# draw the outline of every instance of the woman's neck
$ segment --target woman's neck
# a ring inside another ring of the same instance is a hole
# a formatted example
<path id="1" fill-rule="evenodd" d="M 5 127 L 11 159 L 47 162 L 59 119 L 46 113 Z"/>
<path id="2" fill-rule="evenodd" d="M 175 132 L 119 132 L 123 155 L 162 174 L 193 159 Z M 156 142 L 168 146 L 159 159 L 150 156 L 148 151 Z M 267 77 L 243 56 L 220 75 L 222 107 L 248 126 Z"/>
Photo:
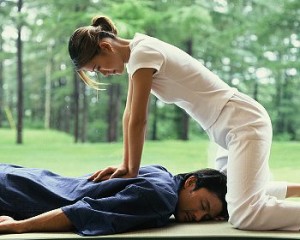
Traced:
<path id="1" fill-rule="evenodd" d="M 120 54 L 121 54 L 123 59 L 125 63 L 127 63 L 129 59 L 131 50 L 130 49 L 130 43 L 131 41 L 127 39 L 119 38 L 119 37 L 115 39 L 115 42 L 116 46 L 119 50 Z"/>

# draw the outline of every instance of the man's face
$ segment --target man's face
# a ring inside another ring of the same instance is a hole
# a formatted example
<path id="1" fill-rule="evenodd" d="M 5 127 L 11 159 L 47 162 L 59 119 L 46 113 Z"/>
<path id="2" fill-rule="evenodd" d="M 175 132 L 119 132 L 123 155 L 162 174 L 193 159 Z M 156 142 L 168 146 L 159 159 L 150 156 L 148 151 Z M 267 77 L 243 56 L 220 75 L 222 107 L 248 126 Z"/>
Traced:
<path id="1" fill-rule="evenodd" d="M 175 215 L 176 220 L 180 222 L 198 222 L 200 221 L 214 219 L 219 216 L 222 210 L 222 203 L 220 199 L 213 193 L 209 192 L 206 188 L 201 188 L 195 191 L 194 190 L 196 183 L 196 179 L 193 175 L 185 181 L 183 188 L 179 191 L 179 199 Z"/>

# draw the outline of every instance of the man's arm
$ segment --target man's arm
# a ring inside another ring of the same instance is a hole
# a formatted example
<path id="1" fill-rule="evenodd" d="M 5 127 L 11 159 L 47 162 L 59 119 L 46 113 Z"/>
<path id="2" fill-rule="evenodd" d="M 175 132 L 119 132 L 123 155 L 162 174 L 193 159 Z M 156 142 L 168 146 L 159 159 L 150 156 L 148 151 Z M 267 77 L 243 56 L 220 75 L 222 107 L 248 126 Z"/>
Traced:
<path id="1" fill-rule="evenodd" d="M 61 209 L 57 209 L 38 215 L 34 217 L 23 220 L 15 220 L 9 217 L 5 216 L 0 216 L 0 233 L 15 233 L 36 232 L 40 231 L 47 232 L 54 232 L 69 231 L 73 229 L 73 226 L 71 222 L 64 213 Z"/>

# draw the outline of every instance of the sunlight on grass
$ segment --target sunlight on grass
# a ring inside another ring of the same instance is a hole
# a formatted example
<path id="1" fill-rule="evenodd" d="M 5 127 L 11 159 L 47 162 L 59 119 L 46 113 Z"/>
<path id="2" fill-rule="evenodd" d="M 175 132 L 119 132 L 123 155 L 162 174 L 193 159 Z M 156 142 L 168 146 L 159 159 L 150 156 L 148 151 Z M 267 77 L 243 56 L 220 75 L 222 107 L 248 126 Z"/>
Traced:
<path id="1" fill-rule="evenodd" d="M 93 144 L 89 143 L 81 144 L 77 144 L 73 143 L 73 138 L 69 135 L 58 131 L 24 130 L 24 144 L 20 145 L 15 144 L 16 133 L 10 130 L 0 129 L 0 159 L 2 163 L 8 163 L 30 167 L 45 168 L 69 176 L 77 176 L 96 171 L 110 165 L 119 165 L 122 161 L 123 148 L 122 143 L 101 143 Z M 207 167 L 207 158 L 208 154 L 207 149 L 209 144 L 207 140 L 179 141 L 174 140 L 164 141 L 146 141 L 143 156 L 142 165 L 155 164 L 159 164 L 164 166 L 173 173 L 179 173 Z M 274 142 L 271 155 L 270 164 L 274 179 L 279 180 L 284 180 L 296 182 L 300 182 L 300 142 Z"/>

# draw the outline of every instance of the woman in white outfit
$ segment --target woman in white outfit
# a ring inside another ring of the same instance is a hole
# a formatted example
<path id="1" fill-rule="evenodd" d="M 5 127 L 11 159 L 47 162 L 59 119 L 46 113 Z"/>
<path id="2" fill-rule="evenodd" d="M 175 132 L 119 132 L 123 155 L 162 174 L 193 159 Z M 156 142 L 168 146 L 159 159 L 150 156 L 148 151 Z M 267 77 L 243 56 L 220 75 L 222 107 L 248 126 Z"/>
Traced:
<path id="1" fill-rule="evenodd" d="M 124 156 L 123 163 L 118 167 L 110 167 L 96 172 L 90 179 L 97 181 L 118 177 L 134 177 L 138 174 L 143 148 L 147 119 L 147 111 L 150 92 L 165 103 L 173 103 L 185 110 L 191 117 L 197 121 L 208 134 L 211 140 L 228 151 L 228 160 L 225 161 L 227 165 L 228 189 L 227 197 L 229 216 L 229 221 L 235 228 L 257 230 L 271 230 L 276 229 L 300 231 L 300 203 L 292 202 L 283 202 L 278 199 L 287 196 L 287 184 L 276 184 L 272 188 L 268 187 L 269 179 L 269 171 L 268 162 L 272 139 L 272 127 L 268 114 L 261 105 L 249 97 L 230 87 L 217 76 L 205 67 L 198 61 L 176 47 L 154 38 L 138 33 L 130 40 L 124 39 L 117 36 L 117 30 L 110 19 L 106 17 L 97 17 L 92 20 L 92 25 L 76 29 L 69 41 L 69 50 L 70 56 L 80 76 L 85 83 L 97 89 L 101 88 L 101 84 L 91 80 L 84 71 L 101 72 L 104 76 L 123 73 L 125 64 L 129 75 L 127 100 L 123 118 Z M 270 192 L 278 197 L 271 197 Z M 294 189 L 300 188 L 297 184 Z"/>

